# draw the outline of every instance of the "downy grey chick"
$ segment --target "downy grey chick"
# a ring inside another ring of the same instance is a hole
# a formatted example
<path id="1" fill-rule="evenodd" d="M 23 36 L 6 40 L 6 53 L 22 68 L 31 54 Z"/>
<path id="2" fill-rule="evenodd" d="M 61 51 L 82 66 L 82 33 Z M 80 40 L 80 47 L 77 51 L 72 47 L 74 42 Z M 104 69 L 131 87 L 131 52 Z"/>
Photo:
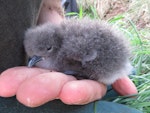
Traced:
<path id="1" fill-rule="evenodd" d="M 122 33 L 121 33 L 109 25 L 107 23 L 95 20 L 94 21 L 87 19 L 80 20 L 76 19 L 71 19 L 63 22 L 59 25 L 46 24 L 38 27 L 29 29 L 26 33 L 24 44 L 25 45 L 25 49 L 29 57 L 33 57 L 29 63 L 29 67 L 31 67 L 35 64 L 36 66 L 48 69 L 57 70 L 55 71 L 63 72 L 67 74 L 74 74 L 78 79 L 85 78 L 98 81 L 107 84 L 111 84 L 118 79 L 128 75 L 131 73 L 132 67 L 129 60 L 129 50 L 128 43 L 125 39 Z"/>

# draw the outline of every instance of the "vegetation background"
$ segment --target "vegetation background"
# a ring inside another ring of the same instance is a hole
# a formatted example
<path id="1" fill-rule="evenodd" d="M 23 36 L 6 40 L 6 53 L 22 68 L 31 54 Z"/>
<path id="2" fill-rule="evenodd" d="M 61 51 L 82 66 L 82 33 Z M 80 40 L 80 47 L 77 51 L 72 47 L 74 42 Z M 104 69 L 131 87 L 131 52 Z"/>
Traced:
<path id="1" fill-rule="evenodd" d="M 105 20 L 114 25 L 118 27 L 119 29 L 123 31 L 126 36 L 130 41 L 133 48 L 131 60 L 133 65 L 135 68 L 135 74 L 130 76 L 130 77 L 133 81 L 137 87 L 139 94 L 135 95 L 138 97 L 134 98 L 127 98 L 134 95 L 124 96 L 122 96 L 114 97 L 113 101 L 119 103 L 125 104 L 129 106 L 140 110 L 144 113 L 150 113 L 150 0 L 77 0 L 79 8 L 79 13 L 71 13 L 66 15 L 72 15 L 76 14 L 77 18 L 89 17 L 92 19 L 98 19 Z"/>

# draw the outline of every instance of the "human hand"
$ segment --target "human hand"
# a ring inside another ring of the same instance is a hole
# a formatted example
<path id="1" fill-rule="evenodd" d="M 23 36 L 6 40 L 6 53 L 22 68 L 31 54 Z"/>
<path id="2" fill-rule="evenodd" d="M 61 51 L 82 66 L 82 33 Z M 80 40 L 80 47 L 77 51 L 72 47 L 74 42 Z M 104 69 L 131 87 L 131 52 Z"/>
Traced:
<path id="1" fill-rule="evenodd" d="M 105 94 L 106 92 L 107 87 L 103 84 L 90 80 L 77 80 L 72 76 L 71 76 L 56 72 L 51 72 L 48 70 L 37 68 L 17 67 L 6 70 L 0 76 L 0 96 L 4 97 L 8 97 L 15 96 L 16 94 L 17 99 L 23 104 L 30 107 L 36 107 L 41 105 L 49 101 L 51 101 L 55 99 L 59 99 L 65 103 L 70 105 L 74 104 L 75 105 L 81 105 L 89 103 L 95 100 L 101 99 Z M 136 88 L 132 82 L 128 77 L 116 81 L 113 85 L 113 88 L 122 95 L 134 94 L 138 93 Z"/>

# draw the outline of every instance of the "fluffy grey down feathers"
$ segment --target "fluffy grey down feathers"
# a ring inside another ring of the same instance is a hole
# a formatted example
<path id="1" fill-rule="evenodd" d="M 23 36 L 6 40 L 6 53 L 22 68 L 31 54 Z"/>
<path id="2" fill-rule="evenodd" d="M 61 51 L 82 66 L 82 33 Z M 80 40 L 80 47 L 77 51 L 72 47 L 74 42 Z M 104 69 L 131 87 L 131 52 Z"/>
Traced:
<path id="1" fill-rule="evenodd" d="M 129 53 L 130 53 L 128 41 L 124 38 L 123 34 L 118 31 L 113 27 L 102 21 L 85 19 L 81 20 L 75 19 L 71 19 L 63 22 L 59 25 L 56 25 L 49 23 L 33 28 L 28 29 L 26 33 L 25 32 L 25 37 L 24 44 L 26 52 L 29 57 L 33 57 L 34 55 L 42 57 L 42 60 L 35 64 L 37 67 L 46 68 L 46 69 L 55 70 L 61 72 L 69 71 L 73 71 L 78 73 L 76 77 L 79 78 L 86 78 L 94 80 L 101 82 L 105 84 L 111 84 L 118 79 L 128 75 L 131 73 L 132 67 L 129 60 Z"/>

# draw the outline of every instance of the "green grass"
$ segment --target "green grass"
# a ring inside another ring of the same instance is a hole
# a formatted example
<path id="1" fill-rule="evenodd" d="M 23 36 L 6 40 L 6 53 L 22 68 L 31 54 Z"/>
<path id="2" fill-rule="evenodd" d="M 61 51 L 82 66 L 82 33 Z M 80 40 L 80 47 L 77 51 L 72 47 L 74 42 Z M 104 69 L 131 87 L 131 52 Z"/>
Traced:
<path id="1" fill-rule="evenodd" d="M 145 113 L 150 113 L 150 31 L 148 28 L 138 29 L 136 25 L 127 15 L 129 15 L 128 12 L 123 13 L 125 14 L 116 15 L 115 17 L 108 19 L 110 20 L 105 20 L 112 24 L 116 26 L 121 30 L 122 30 L 128 39 L 130 40 L 133 50 L 131 59 L 132 63 L 136 70 L 136 75 L 131 76 L 131 78 L 135 84 L 138 90 L 139 94 L 137 94 L 137 98 L 129 98 L 129 96 L 119 96 L 113 99 L 115 100 L 112 101 L 119 103 L 125 104 L 129 106 L 140 110 L 144 112 Z M 92 19 L 100 19 L 96 11 L 96 10 L 97 9 L 92 6 L 89 7 L 89 9 L 84 10 L 81 4 L 79 7 L 79 12 L 76 16 L 81 19 L 85 17 L 89 17 Z"/>

